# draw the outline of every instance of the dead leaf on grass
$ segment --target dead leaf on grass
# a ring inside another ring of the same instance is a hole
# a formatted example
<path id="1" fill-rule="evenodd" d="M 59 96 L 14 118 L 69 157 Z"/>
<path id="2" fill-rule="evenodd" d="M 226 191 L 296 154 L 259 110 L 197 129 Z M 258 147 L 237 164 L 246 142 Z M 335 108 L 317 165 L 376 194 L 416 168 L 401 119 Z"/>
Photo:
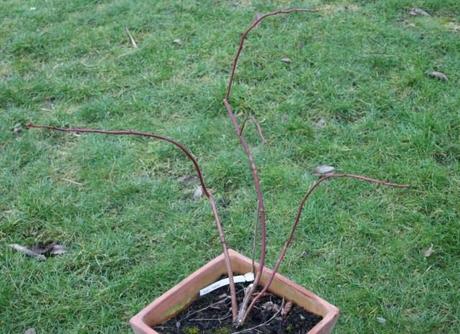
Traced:
<path id="1" fill-rule="evenodd" d="M 202 197 L 203 193 L 203 191 L 201 185 L 200 185 L 196 187 L 193 194 L 193 199 L 197 200 L 198 199 Z"/>
<path id="2" fill-rule="evenodd" d="M 65 254 L 66 250 L 65 246 L 58 244 L 54 242 L 50 242 L 48 243 L 40 243 L 36 245 L 30 247 L 26 247 L 18 244 L 10 244 L 9 246 L 15 250 L 19 252 L 28 256 L 36 258 L 38 260 L 42 261 L 47 259 L 47 257 Z"/>
<path id="3" fill-rule="evenodd" d="M 22 132 L 23 129 L 22 124 L 18 123 L 16 124 L 15 124 L 11 130 L 14 134 L 18 134 Z"/>
<path id="4" fill-rule="evenodd" d="M 293 61 L 289 58 L 287 57 L 285 57 L 281 59 L 282 62 L 288 64 L 289 64 Z"/>
<path id="5" fill-rule="evenodd" d="M 446 26 L 449 31 L 456 32 L 460 32 L 460 24 L 459 24 L 455 22 L 449 22 Z"/>
<path id="6" fill-rule="evenodd" d="M 46 260 L 46 258 L 45 256 L 40 254 L 40 253 L 35 252 L 28 248 L 20 245 L 18 244 L 10 244 L 9 246 L 13 249 L 25 255 L 36 258 L 37 260 L 42 261 Z"/>
<path id="7" fill-rule="evenodd" d="M 430 257 L 433 253 L 434 252 L 433 248 L 433 244 L 431 244 L 429 248 L 428 248 L 423 251 L 423 255 L 426 257 Z"/>
<path id="8" fill-rule="evenodd" d="M 61 255 L 66 253 L 66 250 L 64 246 L 62 245 L 54 245 L 50 252 L 50 255 Z"/>
<path id="9" fill-rule="evenodd" d="M 432 16 L 429 13 L 424 10 L 420 8 L 414 7 L 409 10 L 409 15 L 414 16 Z"/>
<path id="10" fill-rule="evenodd" d="M 40 243 L 31 247 L 31 250 L 35 252 L 43 255 L 47 257 L 57 255 L 61 255 L 65 253 L 66 251 L 65 246 L 59 244 L 54 242 L 50 242 L 46 243 Z"/>
<path id="11" fill-rule="evenodd" d="M 438 71 L 432 71 L 428 73 L 429 76 L 436 79 L 443 81 L 448 81 L 448 77 L 443 73 Z"/>
<path id="12" fill-rule="evenodd" d="M 329 174 L 334 173 L 335 169 L 335 167 L 328 165 L 319 165 L 321 166 L 317 166 L 314 171 L 315 171 L 315 175 L 325 175 Z"/>
<path id="13" fill-rule="evenodd" d="M 184 175 L 186 176 L 182 176 L 177 179 L 180 183 L 186 186 L 199 183 L 199 180 L 197 176 L 195 175 Z"/>
<path id="14" fill-rule="evenodd" d="M 323 118 L 321 118 L 317 120 L 314 124 L 315 127 L 319 129 L 320 129 L 324 128 L 327 124 L 325 119 Z"/>

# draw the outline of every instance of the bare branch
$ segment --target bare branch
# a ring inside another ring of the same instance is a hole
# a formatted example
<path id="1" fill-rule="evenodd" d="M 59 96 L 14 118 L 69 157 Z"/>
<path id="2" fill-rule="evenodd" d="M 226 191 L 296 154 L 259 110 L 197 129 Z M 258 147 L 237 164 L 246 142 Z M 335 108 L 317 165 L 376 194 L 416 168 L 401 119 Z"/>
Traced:
<path id="1" fill-rule="evenodd" d="M 247 156 L 250 169 L 252 173 L 253 180 L 257 197 L 258 207 L 257 209 L 258 213 L 258 222 L 260 226 L 261 240 L 261 246 L 260 257 L 259 262 L 262 269 L 265 265 L 266 245 L 266 221 L 264 201 L 257 169 L 252 153 L 243 135 L 240 135 L 241 131 L 239 126 L 238 121 L 233 111 L 231 106 L 225 98 L 224 103 L 226 108 L 240 142 L 240 144 Z M 262 270 L 260 268 L 256 275 L 254 282 L 254 287 L 257 287 L 260 281 Z"/>
<path id="2" fill-rule="evenodd" d="M 268 290 L 278 270 L 280 265 L 284 259 L 287 251 L 293 240 L 294 235 L 300 220 L 305 204 L 312 194 L 318 187 L 323 182 L 329 179 L 336 178 L 349 178 L 371 183 L 397 188 L 407 188 L 410 186 L 406 184 L 398 184 L 382 180 L 380 180 L 361 175 L 342 173 L 336 174 L 326 174 L 316 181 L 309 189 L 303 198 L 298 209 L 296 217 L 288 238 L 284 244 L 274 267 L 271 275 L 267 283 L 259 294 L 254 298 L 246 311 L 244 318 L 242 320 L 244 321 L 250 311 L 259 298 Z"/>
<path id="3" fill-rule="evenodd" d="M 240 131 L 239 136 L 241 136 L 242 135 L 245 128 L 245 126 L 247 122 L 249 119 L 249 117 L 246 117 L 243 121 L 240 127 Z"/>
<path id="4" fill-rule="evenodd" d="M 261 21 L 268 17 L 273 16 L 284 14 L 288 14 L 296 12 L 318 12 L 318 9 L 309 9 L 293 8 L 291 9 L 284 9 L 271 12 L 257 17 L 246 30 L 242 33 L 238 49 L 234 58 L 232 64 L 231 72 L 227 87 L 227 91 L 225 96 L 225 100 L 228 100 L 230 97 L 237 65 L 239 58 L 244 46 L 244 42 L 251 31 L 260 24 Z"/>
<path id="5" fill-rule="evenodd" d="M 295 12 L 315 12 L 315 9 L 304 9 L 294 8 L 292 9 L 280 10 L 268 13 L 257 17 L 243 33 L 242 33 L 237 51 L 232 63 L 231 73 L 229 79 L 226 94 L 223 101 L 229 117 L 233 125 L 243 150 L 247 156 L 252 175 L 258 203 L 257 209 L 258 215 L 258 224 L 260 225 L 261 241 L 261 248 L 259 261 L 260 267 L 256 275 L 254 282 L 254 290 L 259 285 L 261 276 L 265 265 L 266 247 L 266 218 L 264 201 L 257 169 L 252 153 L 239 125 L 237 118 L 229 101 L 230 95 L 239 58 L 244 46 L 244 43 L 250 31 L 259 25 L 261 21 L 268 17 L 283 14 L 287 14 Z M 241 325 L 243 321 L 239 318 L 237 321 L 237 325 Z M 240 314 L 248 314 L 245 311 L 240 309 Z"/>
<path id="6" fill-rule="evenodd" d="M 208 199 L 214 218 L 223 250 L 224 254 L 226 267 L 229 278 L 232 306 L 232 312 L 234 319 L 236 318 L 238 305 L 237 306 L 236 291 L 233 279 L 233 272 L 227 246 L 223 228 L 214 197 L 206 185 L 204 179 L 202 172 L 197 160 L 189 150 L 182 144 L 170 138 L 152 133 L 128 130 L 106 130 L 82 128 L 61 128 L 52 126 L 28 124 L 26 128 L 40 128 L 55 131 L 75 133 L 92 133 L 110 135 L 133 136 L 137 136 L 151 138 L 172 144 L 178 148 L 192 163 L 199 179 L 203 192 Z"/>

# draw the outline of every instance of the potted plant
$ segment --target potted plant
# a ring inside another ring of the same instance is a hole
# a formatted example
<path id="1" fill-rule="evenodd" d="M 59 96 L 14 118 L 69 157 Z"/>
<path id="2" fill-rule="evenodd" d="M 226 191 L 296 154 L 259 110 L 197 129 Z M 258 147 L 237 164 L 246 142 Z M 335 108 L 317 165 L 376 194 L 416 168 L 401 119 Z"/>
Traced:
<path id="1" fill-rule="evenodd" d="M 153 327 L 161 324 L 180 313 L 196 300 L 203 289 L 225 276 L 229 291 L 221 300 L 226 300 L 227 309 L 231 324 L 237 332 L 248 332 L 260 326 L 260 324 L 250 328 L 244 328 L 247 318 L 254 310 L 256 305 L 267 296 L 277 296 L 283 300 L 278 306 L 265 302 L 262 306 L 272 307 L 273 316 L 268 320 L 285 317 L 289 312 L 293 304 L 319 317 L 308 333 L 331 333 L 339 315 L 339 309 L 306 289 L 292 282 L 278 273 L 279 268 L 293 239 L 306 202 L 322 182 L 336 178 L 348 178 L 393 187 L 404 188 L 409 187 L 360 175 L 343 173 L 335 173 L 332 169 L 324 168 L 318 170 L 318 180 L 311 185 L 300 203 L 295 220 L 272 270 L 265 266 L 266 242 L 266 218 L 263 194 L 254 157 L 244 135 L 245 122 L 240 123 L 234 112 L 230 100 L 234 77 L 240 56 L 249 33 L 267 17 L 296 12 L 311 12 L 316 10 L 308 9 L 289 9 L 275 11 L 257 17 L 242 34 L 237 51 L 232 63 L 230 76 L 223 102 L 241 146 L 247 157 L 257 197 L 258 229 L 260 236 L 260 257 L 258 263 L 228 248 L 223 227 L 214 196 L 206 185 L 204 175 L 198 161 L 186 146 L 171 138 L 152 133 L 128 130 L 106 130 L 82 128 L 63 128 L 46 125 L 29 124 L 27 128 L 42 128 L 55 131 L 81 133 L 90 133 L 125 136 L 139 136 L 162 141 L 173 145 L 183 153 L 192 163 L 199 180 L 203 195 L 208 199 L 218 233 L 223 253 L 202 267 L 171 289 L 156 299 L 131 319 L 130 324 L 136 334 L 158 333 Z M 234 275 L 252 273 L 251 282 L 237 292 Z M 259 124 L 253 119 L 260 133 L 263 139 Z"/>

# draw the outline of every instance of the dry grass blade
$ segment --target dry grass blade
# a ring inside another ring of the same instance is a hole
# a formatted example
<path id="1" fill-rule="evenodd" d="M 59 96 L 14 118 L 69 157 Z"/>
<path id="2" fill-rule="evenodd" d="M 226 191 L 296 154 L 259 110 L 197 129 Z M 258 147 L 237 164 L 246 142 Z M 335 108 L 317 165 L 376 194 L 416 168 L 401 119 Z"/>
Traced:
<path id="1" fill-rule="evenodd" d="M 128 36 L 130 42 L 133 48 L 138 48 L 138 46 L 134 38 L 128 28 L 126 26 L 125 30 Z"/>
<path id="2" fill-rule="evenodd" d="M 262 128 L 260 124 L 254 116 L 251 116 L 250 118 L 253 123 L 255 124 L 257 132 L 263 144 L 266 144 L 267 142 L 263 134 Z"/>

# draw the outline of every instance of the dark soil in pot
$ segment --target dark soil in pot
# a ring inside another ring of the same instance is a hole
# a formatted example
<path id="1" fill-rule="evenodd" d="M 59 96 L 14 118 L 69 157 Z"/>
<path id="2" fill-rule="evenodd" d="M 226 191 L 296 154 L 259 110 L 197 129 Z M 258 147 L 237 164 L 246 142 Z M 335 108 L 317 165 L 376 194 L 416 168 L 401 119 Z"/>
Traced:
<path id="1" fill-rule="evenodd" d="M 246 334 L 250 333 L 259 334 L 305 334 L 323 319 L 322 317 L 309 312 L 294 304 L 287 315 L 282 316 L 283 310 L 287 310 L 286 305 L 288 301 L 272 294 L 267 294 L 261 298 L 246 320 L 245 324 L 239 328 L 233 328 L 232 323 L 231 304 L 229 291 L 229 287 L 227 286 L 218 289 L 196 300 L 185 310 L 172 319 L 163 324 L 153 327 L 157 332 L 167 334 L 226 334 L 237 333 Z M 244 295 L 244 288 L 248 283 L 236 284 L 238 301 L 241 302 Z"/>

